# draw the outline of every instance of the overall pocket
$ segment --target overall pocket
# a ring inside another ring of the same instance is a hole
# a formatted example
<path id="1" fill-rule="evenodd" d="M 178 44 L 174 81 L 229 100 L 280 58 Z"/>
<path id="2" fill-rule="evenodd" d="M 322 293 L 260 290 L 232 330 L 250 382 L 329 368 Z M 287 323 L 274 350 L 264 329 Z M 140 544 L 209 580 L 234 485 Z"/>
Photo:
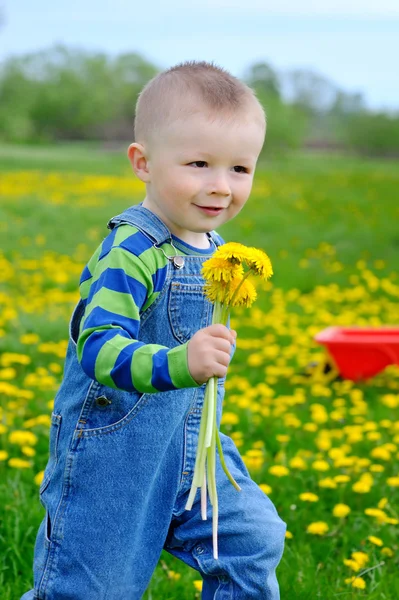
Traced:
<path id="1" fill-rule="evenodd" d="M 49 456 L 47 464 L 45 470 L 42 482 L 39 491 L 40 496 L 45 490 L 48 486 L 57 464 L 58 460 L 58 444 L 61 424 L 62 418 L 60 414 L 52 413 L 51 418 L 51 422 L 49 436 Z"/>
<path id="2" fill-rule="evenodd" d="M 168 302 L 168 311 L 171 329 L 175 338 L 182 344 L 188 341 L 198 330 L 211 324 L 212 314 L 212 304 L 205 298 L 203 284 L 190 284 L 179 281 L 172 281 L 170 291 Z"/>
<path id="3" fill-rule="evenodd" d="M 120 429 L 129 423 L 148 402 L 150 395 L 145 394 L 137 391 L 129 392 L 108 387 L 93 381 L 86 398 L 79 422 L 77 437 L 89 437 L 95 435 L 99 435 Z"/>

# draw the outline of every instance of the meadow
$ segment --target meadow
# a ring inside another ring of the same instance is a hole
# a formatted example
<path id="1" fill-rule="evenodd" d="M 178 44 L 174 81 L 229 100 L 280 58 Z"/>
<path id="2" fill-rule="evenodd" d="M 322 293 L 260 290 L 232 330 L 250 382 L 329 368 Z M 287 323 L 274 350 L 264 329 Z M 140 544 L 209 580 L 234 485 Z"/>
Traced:
<path id="1" fill-rule="evenodd" d="M 344 156 L 307 154 L 264 159 L 256 175 L 252 196 L 238 217 L 219 231 L 227 241 L 237 241 L 264 249 L 273 263 L 274 275 L 259 291 L 259 298 L 251 309 L 235 309 L 231 324 L 238 331 L 237 350 L 228 372 L 222 431 L 234 439 L 254 480 L 270 496 L 288 527 L 284 556 L 277 571 L 282 600 L 345 599 L 396 600 L 399 596 L 399 513 L 399 367 L 392 366 L 370 380 L 355 382 L 314 372 L 310 364 L 325 361 L 325 350 L 313 340 L 315 334 L 330 325 L 370 325 L 399 324 L 399 171 L 394 161 L 362 160 Z M 144 186 L 134 178 L 123 152 L 105 152 L 85 143 L 73 147 L 0 147 L 0 600 L 16 600 L 33 585 L 31 569 L 36 531 L 45 513 L 37 495 L 48 453 L 48 433 L 53 400 L 61 379 L 68 336 L 68 322 L 78 297 L 78 281 L 85 264 L 107 234 L 107 220 L 143 198 Z M 143 600 L 194 600 L 200 598 L 201 583 L 199 574 L 164 551 Z"/>

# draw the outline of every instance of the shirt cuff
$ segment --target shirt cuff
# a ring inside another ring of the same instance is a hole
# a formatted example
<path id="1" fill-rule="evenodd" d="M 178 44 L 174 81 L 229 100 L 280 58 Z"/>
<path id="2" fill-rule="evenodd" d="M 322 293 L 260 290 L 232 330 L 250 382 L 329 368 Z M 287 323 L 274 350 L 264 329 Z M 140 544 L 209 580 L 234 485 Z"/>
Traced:
<path id="1" fill-rule="evenodd" d="M 188 366 L 188 342 L 187 342 L 168 351 L 168 362 L 169 372 L 173 385 L 178 389 L 184 388 L 199 387 L 201 386 L 191 376 Z"/>

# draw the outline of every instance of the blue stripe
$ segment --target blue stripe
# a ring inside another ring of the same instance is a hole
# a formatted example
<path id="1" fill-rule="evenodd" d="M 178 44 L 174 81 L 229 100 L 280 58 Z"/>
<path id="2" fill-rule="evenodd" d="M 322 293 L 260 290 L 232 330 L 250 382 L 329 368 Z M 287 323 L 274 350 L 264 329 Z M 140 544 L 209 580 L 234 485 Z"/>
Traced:
<path id="1" fill-rule="evenodd" d="M 152 386 L 161 391 L 165 391 L 172 390 L 176 389 L 171 379 L 169 372 L 167 354 L 169 349 L 161 349 L 153 355 L 153 359 L 152 376 L 151 382 Z"/>
<path id="2" fill-rule="evenodd" d="M 95 327 L 98 328 L 105 325 L 109 327 L 114 326 L 122 328 L 119 332 L 123 335 L 123 330 L 128 333 L 130 337 L 133 339 L 137 339 L 140 325 L 140 321 L 117 314 L 106 310 L 100 307 L 95 307 L 85 320 L 83 330 Z"/>
<path id="3" fill-rule="evenodd" d="M 118 356 L 112 369 L 110 374 L 116 386 L 120 389 L 128 391 L 137 391 L 132 382 L 131 366 L 134 352 L 139 348 L 145 345 L 143 342 L 132 342 L 132 344 L 122 350 Z"/>
<path id="4" fill-rule="evenodd" d="M 159 268 L 152 276 L 153 284 L 153 291 L 156 292 L 161 291 L 163 287 L 164 283 L 166 279 L 167 270 L 167 266 L 166 264 L 163 268 Z"/>
<path id="5" fill-rule="evenodd" d="M 123 332 L 114 329 L 110 330 L 94 331 L 86 341 L 84 345 L 81 363 L 82 368 L 84 371 L 90 378 L 95 379 L 95 365 L 98 354 L 104 344 L 117 335 L 122 335 L 125 337 L 129 337 Z"/>
<path id="6" fill-rule="evenodd" d="M 92 275 L 87 265 L 86 265 L 81 275 L 79 286 L 85 281 L 86 281 L 92 277 Z"/>
<path id="7" fill-rule="evenodd" d="M 118 246 L 128 251 L 136 256 L 138 256 L 153 246 L 153 242 L 146 237 L 142 232 L 138 231 L 127 238 L 120 243 Z"/>
<path id="8" fill-rule="evenodd" d="M 126 272 L 122 269 L 107 268 L 101 275 L 96 282 L 92 283 L 87 300 L 89 304 L 93 297 L 100 289 L 104 287 L 110 290 L 118 292 L 131 294 L 139 310 L 143 306 L 147 299 L 147 288 L 142 283 L 126 274 Z"/>
<path id="9" fill-rule="evenodd" d="M 105 239 L 102 244 L 101 252 L 98 261 L 105 257 L 110 251 L 113 245 L 115 236 L 118 228 L 114 228 L 111 232 Z"/>

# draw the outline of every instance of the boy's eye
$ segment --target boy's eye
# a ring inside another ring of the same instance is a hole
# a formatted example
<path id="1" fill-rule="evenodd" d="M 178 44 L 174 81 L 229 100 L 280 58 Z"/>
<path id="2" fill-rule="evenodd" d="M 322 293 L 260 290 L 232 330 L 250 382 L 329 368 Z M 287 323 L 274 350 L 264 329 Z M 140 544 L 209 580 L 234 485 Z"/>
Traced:
<path id="1" fill-rule="evenodd" d="M 207 165 L 207 162 L 205 161 L 195 161 L 189 164 L 194 165 L 198 167 L 198 168 L 202 168 Z M 237 173 L 246 173 L 248 172 L 247 168 L 246 168 L 242 166 L 234 166 L 234 170 L 235 169 Z"/>

